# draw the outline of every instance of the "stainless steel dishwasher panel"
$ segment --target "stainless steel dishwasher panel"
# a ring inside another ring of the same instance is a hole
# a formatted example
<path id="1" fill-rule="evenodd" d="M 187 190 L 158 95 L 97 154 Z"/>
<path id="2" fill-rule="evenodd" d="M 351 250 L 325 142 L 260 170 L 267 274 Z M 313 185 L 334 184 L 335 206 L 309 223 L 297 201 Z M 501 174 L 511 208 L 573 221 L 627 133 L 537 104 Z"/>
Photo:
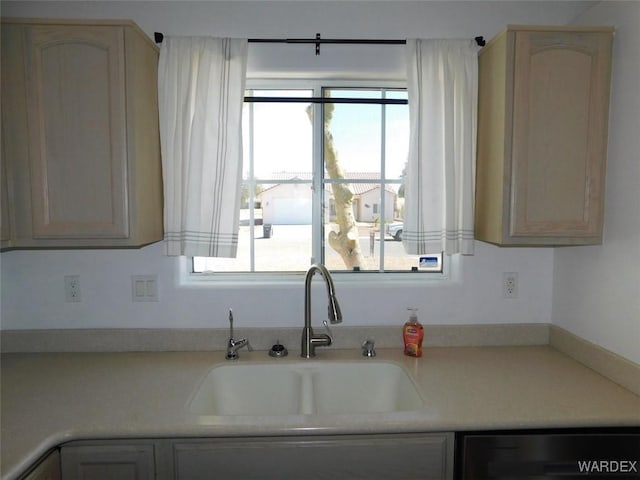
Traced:
<path id="1" fill-rule="evenodd" d="M 465 434 L 459 440 L 458 447 L 462 449 L 458 456 L 457 478 L 466 480 L 485 479 L 554 479 L 591 478 L 640 479 L 640 433 L 632 431 L 623 433 L 579 433 Z"/>

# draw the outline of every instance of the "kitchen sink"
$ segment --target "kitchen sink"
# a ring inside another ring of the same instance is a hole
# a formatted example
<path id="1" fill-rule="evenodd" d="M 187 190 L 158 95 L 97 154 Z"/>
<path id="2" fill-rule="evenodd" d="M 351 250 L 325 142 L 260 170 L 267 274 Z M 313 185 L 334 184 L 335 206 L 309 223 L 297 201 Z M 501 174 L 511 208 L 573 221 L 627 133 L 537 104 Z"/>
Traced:
<path id="1" fill-rule="evenodd" d="M 397 364 L 386 362 L 359 363 L 318 364 L 311 368 L 313 392 L 315 405 L 315 413 L 322 414 L 357 413 L 379 413 L 397 411 L 417 410 L 423 407 L 423 402 L 414 384 L 403 368 Z"/>
<path id="2" fill-rule="evenodd" d="M 418 410 L 423 407 L 422 399 L 413 382 L 401 366 L 391 362 L 369 361 L 354 362 L 312 362 L 231 364 L 218 366 L 211 369 L 194 392 L 188 406 L 189 413 L 197 415 L 217 415 L 221 416 L 238 415 L 317 415 L 377 413 Z"/>

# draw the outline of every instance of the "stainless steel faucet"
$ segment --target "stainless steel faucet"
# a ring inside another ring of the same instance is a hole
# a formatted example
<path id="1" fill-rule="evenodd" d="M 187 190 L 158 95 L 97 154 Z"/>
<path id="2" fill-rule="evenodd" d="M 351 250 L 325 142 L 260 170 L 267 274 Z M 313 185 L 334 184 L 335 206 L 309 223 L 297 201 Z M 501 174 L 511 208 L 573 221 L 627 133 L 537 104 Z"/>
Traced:
<path id="1" fill-rule="evenodd" d="M 230 333 L 225 358 L 228 360 L 235 360 L 239 358 L 238 350 L 246 345 L 249 351 L 252 351 L 252 348 L 247 338 L 235 339 L 234 340 L 233 320 L 233 314 L 231 309 L 229 309 L 229 313 Z"/>
<path id="2" fill-rule="evenodd" d="M 330 334 L 314 334 L 311 324 L 311 282 L 314 275 L 317 271 L 322 276 L 326 284 L 328 299 L 328 319 L 331 324 L 342 323 L 342 314 L 335 294 L 335 290 L 332 278 L 328 270 L 321 264 L 316 264 L 311 265 L 306 274 L 305 279 L 305 325 L 302 333 L 301 346 L 301 357 L 306 358 L 311 358 L 315 356 L 315 348 L 318 346 L 329 346 L 332 342 L 332 337 L 326 321 L 323 322 Z"/>

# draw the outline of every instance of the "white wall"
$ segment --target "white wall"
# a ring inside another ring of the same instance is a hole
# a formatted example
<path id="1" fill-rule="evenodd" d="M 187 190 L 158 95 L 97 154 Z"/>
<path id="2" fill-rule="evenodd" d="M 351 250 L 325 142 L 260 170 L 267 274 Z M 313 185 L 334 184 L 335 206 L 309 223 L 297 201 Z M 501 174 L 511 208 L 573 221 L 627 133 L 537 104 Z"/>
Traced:
<path id="1" fill-rule="evenodd" d="M 302 323 L 303 310 L 302 279 L 289 286 L 237 286 L 215 287 L 185 284 L 181 273 L 185 267 L 183 261 L 163 256 L 161 246 L 155 245 L 139 250 L 5 252 L 0 257 L 2 272 L 2 329 L 135 327 L 162 328 L 226 327 L 226 308 L 233 306 L 239 326 L 298 326 Z M 379 37 L 383 38 L 492 36 L 508 23 L 567 23 L 583 10 L 587 2 L 354 2 L 48 2 L 3 2 L 0 8 L 4 16 L 36 16 L 134 19 L 148 34 L 156 30 L 169 34 L 207 34 L 256 37 L 264 36 L 309 37 L 320 31 L 325 37 Z M 338 292 L 347 325 L 373 325 L 398 324 L 405 320 L 405 306 L 419 306 L 422 321 L 427 324 L 466 324 L 551 321 L 553 266 L 554 249 L 501 249 L 478 242 L 475 257 L 454 257 L 450 266 L 451 278 L 443 281 L 393 287 L 378 284 L 346 285 L 338 280 Z M 161 300 L 157 303 L 131 303 L 130 275 L 158 274 Z M 83 302 L 78 304 L 64 303 L 63 275 L 80 274 Z M 502 272 L 519 272 L 519 299 L 503 300 L 501 290 Z M 329 50 L 324 48 L 321 59 L 330 59 Z"/>
<path id="2" fill-rule="evenodd" d="M 468 37 L 474 34 L 491 37 L 509 23 L 566 24 L 596 1 L 542 1 L 538 0 L 492 1 L 475 0 L 467 1 L 408 1 L 398 0 L 348 1 L 280 0 L 178 1 L 47 1 L 8 0 L 1 3 L 0 10 L 3 16 L 21 16 L 63 18 L 125 18 L 133 20 L 150 35 L 156 30 L 171 35 L 209 35 L 244 37 L 314 37 L 317 31 L 325 37 L 409 38 L 418 36 L 427 38 Z"/>
<path id="3" fill-rule="evenodd" d="M 0 2 L 0 12 L 4 16 L 76 18 L 123 18 L 133 20 L 152 37 L 154 30 L 169 35 L 207 35 L 252 38 L 313 38 L 318 31 L 326 38 L 472 38 L 478 34 L 490 39 L 508 23 L 567 23 L 594 1 L 442 1 L 305 1 L 158 1 L 4 1 Z M 249 53 L 248 72 L 270 77 L 286 72 L 288 77 L 306 61 L 310 68 L 327 76 L 353 66 L 355 55 L 363 72 L 371 72 L 374 78 L 404 78 L 404 55 L 398 46 L 322 46 L 322 54 L 316 58 L 313 45 L 292 46 L 252 44 Z"/>
<path id="4" fill-rule="evenodd" d="M 581 336 L 640 364 L 640 92 L 640 3 L 633 1 L 624 2 L 604 1 L 579 18 L 575 23 L 610 25 L 615 26 L 613 70 L 606 191 L 605 233 L 603 246 L 557 249 L 555 254 L 553 312 L 553 322 Z"/>
<path id="5" fill-rule="evenodd" d="M 202 328 L 227 326 L 227 308 L 233 307 L 237 326 L 288 327 L 301 326 L 303 317 L 303 280 L 300 276 L 290 285 L 219 286 L 188 284 L 181 278 L 180 270 L 186 271 L 185 260 L 163 256 L 160 244 L 137 250 L 110 250 L 7 252 L 2 254 L 2 329 L 74 328 Z M 532 322 L 550 322 L 551 309 L 552 249 L 503 249 L 478 243 L 476 256 L 458 259 L 450 267 L 452 278 L 421 285 L 386 286 L 375 284 L 346 284 L 335 275 L 337 292 L 345 318 L 344 325 L 380 325 L 399 324 L 406 321 L 406 306 L 417 306 L 424 324 L 454 324 Z M 155 303 L 132 303 L 130 275 L 158 274 L 160 302 Z M 516 300 L 503 300 L 501 290 L 501 272 L 519 271 L 520 295 Z M 65 303 L 63 276 L 68 274 L 80 275 L 82 303 Z M 326 315 L 325 293 L 320 281 L 316 278 L 317 291 L 314 295 L 314 314 Z"/>

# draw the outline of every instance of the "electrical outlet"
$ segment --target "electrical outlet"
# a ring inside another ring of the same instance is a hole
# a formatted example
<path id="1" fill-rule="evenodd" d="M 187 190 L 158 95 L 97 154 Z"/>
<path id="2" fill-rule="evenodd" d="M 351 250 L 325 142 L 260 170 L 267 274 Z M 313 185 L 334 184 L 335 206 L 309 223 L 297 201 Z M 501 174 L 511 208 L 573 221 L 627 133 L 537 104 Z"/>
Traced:
<path id="1" fill-rule="evenodd" d="M 502 285 L 504 298 L 514 299 L 518 297 L 518 272 L 504 272 L 503 275 L 503 280 Z"/>
<path id="2" fill-rule="evenodd" d="M 65 295 L 65 301 L 69 303 L 78 303 L 82 301 L 81 297 L 80 280 L 79 275 L 68 275 L 64 277 Z"/>

